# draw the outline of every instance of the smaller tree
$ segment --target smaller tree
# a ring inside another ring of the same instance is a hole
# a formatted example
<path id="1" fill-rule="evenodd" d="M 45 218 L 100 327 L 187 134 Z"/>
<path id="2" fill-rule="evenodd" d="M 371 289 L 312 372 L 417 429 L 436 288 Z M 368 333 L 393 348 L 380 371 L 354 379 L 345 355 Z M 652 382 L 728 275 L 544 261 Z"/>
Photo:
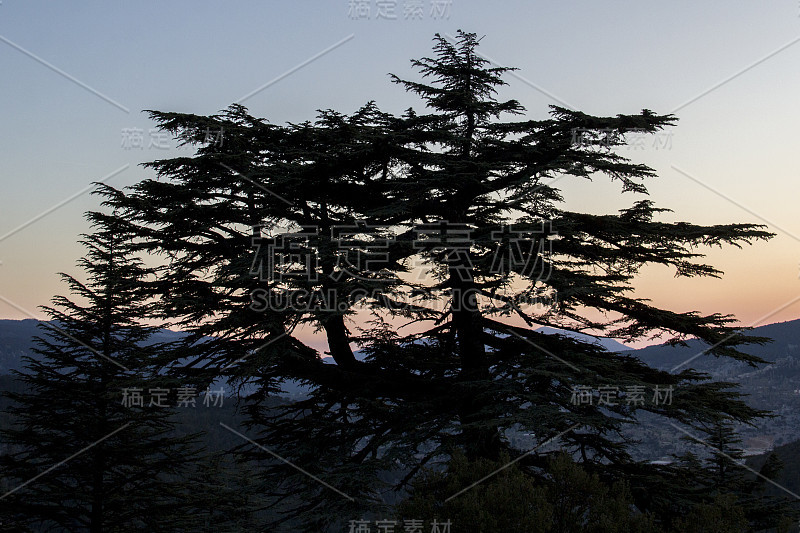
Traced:
<path id="1" fill-rule="evenodd" d="M 467 532 L 492 531 L 514 531 L 547 532 L 552 524 L 553 509 L 546 499 L 545 490 L 535 485 L 532 479 L 523 473 L 514 465 L 499 472 L 494 476 L 451 499 L 462 490 L 496 470 L 500 465 L 493 461 L 484 459 L 470 460 L 460 452 L 456 452 L 450 461 L 446 471 L 427 470 L 413 482 L 410 495 L 397 506 L 396 512 L 400 523 L 405 519 L 438 520 L 452 520 L 454 530 Z"/>
<path id="2" fill-rule="evenodd" d="M 736 497 L 731 494 L 723 495 L 718 493 L 710 503 L 698 503 L 688 515 L 677 519 L 675 530 L 680 533 L 743 533 L 748 531 L 748 521 L 742 509 L 737 503 Z"/>
<path id="3" fill-rule="evenodd" d="M 126 388 L 132 394 L 164 386 L 164 380 L 156 378 L 160 345 L 147 344 L 155 328 L 143 326 L 140 321 L 149 310 L 140 293 L 141 282 L 149 272 L 129 250 L 122 220 L 99 213 L 86 215 L 96 231 L 81 241 L 89 251 L 78 263 L 87 273 L 88 283 L 61 273 L 76 300 L 56 295 L 53 307 L 42 307 L 52 320 L 39 325 L 45 333 L 36 339 L 38 357 L 25 357 L 26 369 L 15 374 L 25 388 L 21 393 L 6 393 L 14 403 L 9 409 L 14 424 L 1 434 L 11 451 L 1 459 L 7 485 L 13 485 L 0 499 L 0 511 L 12 517 L 17 528 L 102 532 L 140 530 L 177 531 L 186 526 L 188 513 L 183 513 L 187 494 L 179 479 L 185 465 L 193 456 L 191 436 L 176 436 L 170 410 L 138 401 L 122 402 Z"/>
<path id="4" fill-rule="evenodd" d="M 269 520 L 270 503 L 264 495 L 259 480 L 252 475 L 252 470 L 260 466 L 253 463 L 239 463 L 228 454 L 219 452 L 207 455 L 197 462 L 197 469 L 188 477 L 196 488 L 193 492 L 191 514 L 196 520 L 195 531 L 214 531 L 218 533 L 236 533 L 248 531 L 263 531 Z"/>
<path id="5" fill-rule="evenodd" d="M 798 513 L 787 498 L 765 495 L 764 490 L 768 479 L 774 479 L 783 467 L 777 456 L 771 455 L 757 474 L 746 466 L 740 437 L 732 423 L 726 420 L 718 420 L 704 429 L 706 437 L 703 441 L 710 450 L 702 460 L 690 452 L 679 457 L 681 466 L 694 472 L 692 478 L 676 483 L 675 489 L 683 495 L 684 505 L 676 507 L 675 517 L 683 517 L 673 524 L 677 531 L 695 532 L 734 531 L 784 531 L 788 521 L 795 521 Z"/>
<path id="6" fill-rule="evenodd" d="M 410 496 L 397 506 L 399 519 L 452 520 L 454 530 L 469 532 L 500 531 L 519 531 L 549 533 L 578 531 L 599 532 L 649 532 L 660 531 L 651 515 L 638 513 L 633 506 L 629 488 L 623 483 L 605 484 L 597 475 L 589 473 L 563 452 L 549 459 L 547 482 L 541 484 L 516 464 L 509 465 L 508 457 L 502 457 L 497 462 L 484 459 L 471 460 L 457 451 L 450 462 L 447 470 L 442 472 L 428 471 L 414 482 Z"/>

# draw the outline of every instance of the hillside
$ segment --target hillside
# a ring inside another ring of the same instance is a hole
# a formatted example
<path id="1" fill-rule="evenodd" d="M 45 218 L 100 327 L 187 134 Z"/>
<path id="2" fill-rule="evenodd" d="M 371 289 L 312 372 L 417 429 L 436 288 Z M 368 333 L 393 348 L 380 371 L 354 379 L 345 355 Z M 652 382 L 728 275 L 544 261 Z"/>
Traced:
<path id="1" fill-rule="evenodd" d="M 8 374 L 11 370 L 20 368 L 22 365 L 22 357 L 25 355 L 31 355 L 31 349 L 33 346 L 33 337 L 41 333 L 40 329 L 37 327 L 38 321 L 34 319 L 28 319 L 24 320 L 0 320 L 0 374 Z"/>
<path id="2" fill-rule="evenodd" d="M 800 495 L 800 440 L 777 447 L 771 452 L 778 456 L 783 464 L 783 468 L 778 476 L 774 481 L 786 489 Z M 747 463 L 750 467 L 757 471 L 763 466 L 766 461 L 769 454 L 763 454 L 748 458 Z M 766 493 L 770 495 L 779 496 L 786 496 L 785 492 L 778 488 L 771 485 L 767 487 Z"/>
<path id="3" fill-rule="evenodd" d="M 754 369 L 743 363 L 719 359 L 713 356 L 700 355 L 708 346 L 696 339 L 687 340 L 687 347 L 671 347 L 665 344 L 651 346 L 626 352 L 634 355 L 653 367 L 670 370 L 680 365 L 676 370 L 689 367 L 702 371 L 710 372 L 716 377 L 726 379 L 750 372 Z M 761 346 L 755 345 L 746 346 L 743 351 L 760 357 L 768 361 L 776 362 L 788 358 L 800 361 L 800 319 L 796 320 L 760 326 L 747 333 L 747 335 L 769 337 L 774 341 Z M 686 361 L 691 359 L 691 363 L 682 365 Z"/>
<path id="4" fill-rule="evenodd" d="M 600 344 L 607 349 L 634 356 L 651 366 L 669 370 L 690 359 L 690 363 L 679 368 L 691 367 L 710 374 L 713 379 L 739 383 L 742 391 L 749 396 L 749 403 L 755 407 L 772 411 L 780 416 L 762 421 L 756 428 L 744 427 L 739 429 L 748 453 L 755 454 L 766 448 L 800 440 L 800 319 L 757 327 L 748 334 L 769 337 L 774 341 L 762 346 L 745 346 L 745 351 L 768 360 L 770 364 L 755 369 L 745 364 L 699 354 L 707 347 L 697 340 L 689 340 L 686 347 L 671 347 L 667 345 L 657 345 L 630 351 L 622 344 L 612 339 L 597 338 L 549 328 L 539 328 L 541 332 L 550 334 L 559 333 Z M 12 369 L 21 369 L 23 355 L 31 355 L 32 337 L 41 334 L 35 319 L 23 320 L 0 320 L 0 375 L 9 374 Z M 678 451 L 682 445 L 672 426 L 660 424 L 659 418 L 644 416 L 644 426 L 630 429 L 630 436 L 641 441 L 637 449 L 641 458 L 658 459 Z M 179 339 L 183 333 L 167 330 L 161 330 L 152 337 L 151 342 L 165 342 Z M 304 395 L 307 389 L 295 383 L 284 383 L 284 390 L 288 396 Z M 233 391 L 229 385 L 222 383 L 224 391 Z M 525 440 L 525 435 L 518 435 L 516 440 Z"/>

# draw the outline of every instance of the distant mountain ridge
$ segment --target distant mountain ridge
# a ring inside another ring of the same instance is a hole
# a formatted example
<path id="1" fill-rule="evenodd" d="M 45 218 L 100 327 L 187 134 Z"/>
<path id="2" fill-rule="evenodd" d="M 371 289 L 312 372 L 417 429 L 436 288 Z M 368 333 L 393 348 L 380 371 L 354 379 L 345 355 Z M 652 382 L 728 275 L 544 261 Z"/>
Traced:
<path id="1" fill-rule="evenodd" d="M 560 334 L 582 341 L 595 343 L 612 352 L 619 352 L 635 356 L 652 367 L 668 370 L 701 353 L 709 347 L 704 343 L 696 339 L 688 339 L 685 347 L 672 347 L 666 344 L 654 345 L 637 349 L 633 349 L 613 339 L 572 332 L 550 327 L 541 327 L 535 331 L 546 334 Z M 0 374 L 8 374 L 11 370 L 20 368 L 22 355 L 31 355 L 34 344 L 32 338 L 43 333 L 38 326 L 39 321 L 35 319 L 12 320 L 8 319 L 0 319 Z M 746 334 L 751 335 L 769 337 L 775 341 L 764 346 L 748 345 L 741 347 L 745 351 L 771 362 L 792 354 L 800 357 L 800 319 L 757 327 Z M 702 371 L 707 371 L 713 368 L 727 365 L 742 370 L 749 368 L 746 364 L 730 361 L 722 361 L 712 356 L 701 355 L 692 360 L 690 366 Z M 176 340 L 184 336 L 182 332 L 163 329 L 156 332 L 150 342 L 166 342 Z"/>
<path id="2" fill-rule="evenodd" d="M 771 362 L 755 369 L 745 364 L 725 358 L 720 359 L 709 355 L 700 355 L 708 346 L 696 339 L 688 340 L 686 347 L 671 347 L 665 344 L 632 349 L 612 339 L 602 338 L 545 327 L 536 331 L 547 334 L 560 334 L 587 342 L 595 343 L 611 351 L 636 357 L 652 367 L 676 373 L 690 367 L 709 374 L 712 380 L 739 383 L 738 391 L 748 396 L 747 402 L 753 407 L 770 411 L 780 416 L 762 421 L 758 428 L 742 429 L 742 438 L 768 439 L 777 446 L 800 439 L 800 319 L 753 328 L 748 334 L 772 338 L 773 342 L 762 346 L 744 345 L 741 350 Z M 0 320 L 0 379 L 14 370 L 23 369 L 22 356 L 32 355 L 33 337 L 42 333 L 35 319 L 22 320 Z M 663 444 L 672 440 L 672 428 L 646 423 L 634 435 L 644 441 L 641 447 L 642 456 L 657 457 L 671 453 Z M 289 380 L 282 384 L 283 397 L 305 397 L 312 389 L 308 386 Z M 165 329 L 157 332 L 150 341 L 155 342 L 175 341 L 186 334 Z M 220 387 L 230 396 L 237 390 L 223 378 L 211 385 L 215 391 Z M 253 386 L 247 386 L 238 392 L 244 396 L 254 391 Z M 676 367 L 691 359 L 689 364 Z M 357 357 L 363 358 L 363 353 L 356 353 Z M 325 363 L 334 364 L 328 358 Z"/>
<path id="3" fill-rule="evenodd" d="M 728 377 L 751 372 L 755 369 L 746 364 L 728 359 L 721 359 L 703 352 L 710 347 L 698 339 L 690 339 L 686 341 L 687 346 L 670 346 L 666 344 L 654 345 L 624 352 L 629 355 L 633 355 L 652 367 L 664 370 L 679 370 L 690 367 L 721 377 Z M 770 337 L 774 341 L 763 345 L 742 345 L 739 350 L 774 363 L 787 357 L 800 358 L 800 319 L 790 321 L 775 323 L 757 327 L 744 334 L 748 336 Z M 689 364 L 683 364 L 690 360 Z"/>
<path id="4" fill-rule="evenodd" d="M 39 326 L 40 321 L 35 319 L 14 320 L 6 319 L 0 319 L 0 376 L 9 375 L 15 370 L 20 372 L 24 367 L 23 356 L 38 357 L 33 350 L 35 346 L 34 337 L 47 335 Z M 179 340 L 188 334 L 163 328 L 155 331 L 146 344 L 152 344 L 172 342 Z M 290 396 L 307 393 L 307 389 L 298 384 L 291 382 L 286 382 L 283 387 L 286 394 Z M 233 394 L 235 388 L 225 379 L 218 379 L 210 386 L 214 390 L 218 390 L 218 387 L 222 387 L 226 394 Z M 253 387 L 245 387 L 242 391 L 245 395 L 252 391 Z"/>
<path id="5" fill-rule="evenodd" d="M 22 357 L 26 355 L 31 355 L 33 346 L 33 337 L 42 333 L 38 325 L 39 321 L 34 319 L 16 320 L 0 320 L 0 374 L 8 374 L 13 370 L 18 370 L 22 365 Z"/>
<path id="6" fill-rule="evenodd" d="M 581 341 L 589 343 L 595 343 L 612 352 L 626 351 L 630 351 L 631 348 L 611 338 L 593 336 L 587 334 L 568 331 L 550 327 L 541 327 L 535 330 L 536 332 L 547 334 L 559 334 Z"/>
<path id="7" fill-rule="evenodd" d="M 709 346 L 695 338 L 686 341 L 687 346 L 672 347 L 666 344 L 655 345 L 637 349 L 632 349 L 613 339 L 572 332 L 550 327 L 541 327 L 535 331 L 546 334 L 559 334 L 582 341 L 597 344 L 610 351 L 635 356 L 650 366 L 667 371 L 681 365 L 676 371 L 690 367 L 709 373 L 716 379 L 734 380 L 749 378 L 765 372 L 774 371 L 776 364 L 792 368 L 796 365 L 800 376 L 800 319 L 791 321 L 775 323 L 755 328 L 746 334 L 771 338 L 775 341 L 762 346 L 754 345 L 745 345 L 740 349 L 774 363 L 755 370 L 744 363 L 726 359 L 721 359 L 701 353 Z M 39 321 L 34 319 L 14 320 L 0 319 L 0 375 L 21 369 L 23 365 L 22 356 L 33 355 L 33 337 L 42 335 L 43 331 L 37 326 Z M 180 339 L 185 333 L 161 328 L 154 334 L 150 342 L 167 342 Z M 287 383 L 287 392 L 294 395 L 303 389 Z"/>
<path id="8" fill-rule="evenodd" d="M 0 319 L 0 375 L 9 373 L 13 370 L 20 370 L 24 365 L 22 356 L 35 356 L 33 350 L 35 346 L 34 337 L 47 335 L 39 326 L 40 321 L 35 319 L 12 320 L 8 319 Z M 178 339 L 186 334 L 166 329 L 159 329 L 149 340 L 150 344 L 173 341 Z"/>

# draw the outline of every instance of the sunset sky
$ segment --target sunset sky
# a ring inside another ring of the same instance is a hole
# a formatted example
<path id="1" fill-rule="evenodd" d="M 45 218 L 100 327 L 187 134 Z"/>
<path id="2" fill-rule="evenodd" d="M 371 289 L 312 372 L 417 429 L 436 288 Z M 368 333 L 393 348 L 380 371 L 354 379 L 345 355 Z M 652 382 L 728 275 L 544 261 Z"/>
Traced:
<path id="1" fill-rule="evenodd" d="M 599 115 L 636 113 L 645 108 L 679 117 L 676 127 L 623 153 L 654 168 L 660 176 L 648 185 L 652 201 L 674 210 L 662 219 L 707 224 L 742 222 L 767 224 L 777 237 L 751 246 L 709 250 L 707 261 L 726 272 L 723 279 L 680 280 L 665 268 L 646 269 L 637 283 L 637 294 L 671 310 L 732 313 L 746 326 L 800 318 L 800 128 L 800 6 L 796 0 L 752 3 L 704 2 L 487 2 L 478 0 L 253 2 L 180 1 L 160 3 L 61 2 L 2 0 L 0 7 L 0 152 L 0 318 L 44 317 L 37 308 L 65 290 L 56 272 L 79 273 L 74 264 L 84 251 L 75 239 L 89 228 L 81 215 L 99 204 L 88 192 L 94 180 L 121 188 L 153 174 L 137 164 L 189 153 L 155 134 L 142 109 L 210 114 L 239 101 L 252 113 L 278 124 L 313 119 L 318 108 L 350 112 L 372 99 L 384 110 L 397 113 L 422 103 L 389 81 L 387 73 L 415 77 L 408 60 L 430 54 L 434 33 L 453 34 L 459 29 L 484 35 L 479 52 L 501 65 L 518 67 L 499 97 L 516 98 L 527 108 L 528 118 L 545 118 L 551 103 Z M 561 180 L 568 210 L 612 213 L 640 199 L 604 178 L 592 182 Z"/>

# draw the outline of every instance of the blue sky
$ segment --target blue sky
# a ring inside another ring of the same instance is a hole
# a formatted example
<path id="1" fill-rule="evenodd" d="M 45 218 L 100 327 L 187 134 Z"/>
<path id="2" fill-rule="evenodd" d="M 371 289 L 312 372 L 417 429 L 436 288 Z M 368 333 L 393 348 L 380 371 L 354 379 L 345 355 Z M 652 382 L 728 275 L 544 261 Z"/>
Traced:
<path id="1" fill-rule="evenodd" d="M 83 250 L 75 243 L 77 235 L 88 230 L 81 213 L 97 207 L 97 198 L 79 192 L 110 174 L 109 184 L 124 187 L 152 174 L 137 164 L 180 154 L 170 139 L 163 149 L 142 109 L 211 114 L 250 94 L 243 103 L 255 114 L 276 123 L 311 119 L 321 107 L 350 112 L 369 100 L 394 113 L 421 103 L 388 80 L 387 72 L 414 77 L 408 60 L 430 54 L 432 35 L 462 29 L 484 35 L 480 52 L 499 63 L 520 68 L 500 96 L 518 98 L 533 119 L 545 117 L 549 104 L 570 106 L 592 114 L 635 113 L 645 107 L 661 113 L 675 112 L 680 120 L 656 149 L 651 138 L 630 156 L 657 169 L 660 177 L 650 185 L 651 199 L 676 211 L 665 218 L 706 224 L 768 221 L 777 238 L 742 250 L 711 251 L 708 259 L 727 273 L 723 280 L 676 281 L 666 269 L 646 269 L 637 285 L 639 294 L 673 310 L 734 313 L 746 324 L 791 319 L 800 315 L 800 241 L 800 223 L 796 206 L 800 193 L 799 131 L 795 126 L 800 116 L 800 6 L 795 0 L 733 4 L 726 2 L 496 2 L 453 0 L 432 11 L 434 0 L 423 0 L 421 16 L 403 17 L 412 0 L 386 1 L 395 11 L 378 15 L 379 1 L 233 2 L 178 1 L 161 3 L 49 2 L 3 0 L 0 4 L 0 117 L 0 180 L 0 318 L 23 318 L 64 289 L 55 273 L 72 271 Z M 563 184 L 568 209 L 607 213 L 629 205 L 638 198 L 620 195 L 618 187 L 601 180 Z M 20 226 L 74 196 L 72 200 L 11 235 Z M 136 130 L 142 132 L 141 149 L 129 136 Z M 369 14 L 353 12 L 355 2 L 369 7 Z"/>

